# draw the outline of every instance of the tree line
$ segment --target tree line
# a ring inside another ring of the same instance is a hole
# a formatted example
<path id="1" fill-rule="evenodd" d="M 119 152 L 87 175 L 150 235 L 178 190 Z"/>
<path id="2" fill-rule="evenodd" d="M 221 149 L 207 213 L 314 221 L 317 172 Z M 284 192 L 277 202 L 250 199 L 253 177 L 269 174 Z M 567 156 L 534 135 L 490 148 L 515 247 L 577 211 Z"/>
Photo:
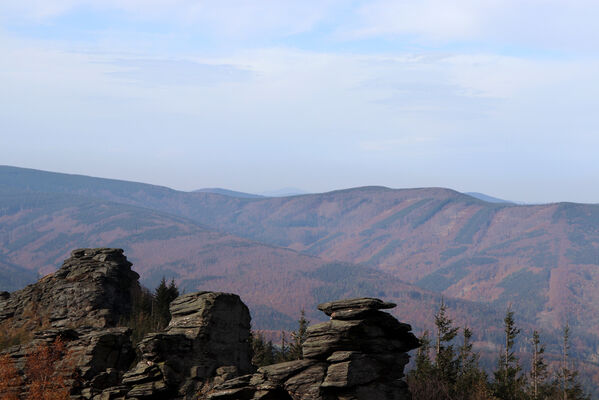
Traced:
<path id="1" fill-rule="evenodd" d="M 179 290 L 173 278 L 169 284 L 163 276 L 158 286 L 152 291 L 145 287 L 141 286 L 135 289 L 131 295 L 132 305 L 131 313 L 120 323 L 132 329 L 131 339 L 134 346 L 148 333 L 160 331 L 166 327 L 170 321 L 171 317 L 169 308 L 172 301 L 179 296 Z"/>
<path id="2" fill-rule="evenodd" d="M 535 330 L 530 338 L 531 358 L 530 365 L 524 370 L 514 348 L 516 339 L 521 333 L 514 320 L 514 312 L 508 307 L 504 320 L 504 341 L 494 370 L 491 377 L 479 366 L 479 354 L 473 351 L 472 332 L 469 328 L 460 328 L 455 326 L 447 313 L 447 308 L 443 300 L 435 316 L 435 332 L 432 338 L 427 330 L 420 338 L 422 345 L 417 351 L 414 368 L 407 373 L 407 381 L 413 396 L 413 400 L 587 400 L 591 398 L 585 393 L 578 378 L 578 372 L 570 358 L 570 330 L 568 324 L 563 327 L 562 344 L 562 354 L 556 370 L 551 371 L 545 357 L 545 347 L 540 338 L 539 332 Z"/>
<path id="3" fill-rule="evenodd" d="M 263 334 L 256 332 L 252 332 L 251 338 L 252 363 L 257 367 L 283 362 L 302 359 L 303 357 L 302 350 L 302 346 L 306 338 L 309 322 L 305 317 L 305 310 L 301 309 L 298 321 L 298 326 L 296 330 L 292 332 L 288 340 L 286 331 L 281 331 L 281 342 L 278 346 L 273 344 L 272 340 L 266 340 Z"/>

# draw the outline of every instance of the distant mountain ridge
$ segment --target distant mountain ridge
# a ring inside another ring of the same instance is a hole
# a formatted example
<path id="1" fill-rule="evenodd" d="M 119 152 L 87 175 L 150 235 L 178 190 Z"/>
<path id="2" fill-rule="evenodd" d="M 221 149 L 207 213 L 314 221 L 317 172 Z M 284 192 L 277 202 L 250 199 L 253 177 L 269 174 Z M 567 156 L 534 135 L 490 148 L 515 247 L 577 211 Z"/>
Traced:
<path id="1" fill-rule="evenodd" d="M 502 203 L 515 204 L 519 204 L 519 203 L 502 199 L 487 195 L 483 193 L 475 192 L 465 192 L 464 194 L 477 198 L 477 199 L 485 201 L 491 203 Z"/>
<path id="2" fill-rule="evenodd" d="M 148 283 L 162 275 L 172 276 L 196 289 L 203 287 L 240 293 L 260 314 L 257 320 L 291 324 L 302 303 L 286 304 L 286 294 L 291 288 L 312 304 L 334 293 L 336 298 L 346 295 L 384 297 L 396 302 L 417 326 L 425 326 L 441 294 L 449 299 L 460 320 L 476 319 L 478 326 L 485 326 L 483 313 L 501 324 L 499 315 L 509 303 L 515 304 L 522 322 L 554 330 L 567 320 L 584 343 L 596 343 L 599 329 L 599 205 L 564 203 L 537 205 L 491 203 L 445 188 L 395 189 L 372 186 L 299 196 L 268 198 L 242 198 L 207 192 L 180 192 L 166 187 L 0 166 L 0 260 L 25 269 L 46 271 L 62 259 L 71 247 L 124 246 Z M 599 362 L 599 353 L 593 346 L 584 348 L 584 357 L 590 362 Z"/>
<path id="3" fill-rule="evenodd" d="M 222 188 L 204 188 L 195 190 L 192 192 L 207 193 L 211 193 L 225 195 L 230 197 L 243 198 L 254 198 L 277 197 L 285 197 L 309 194 L 309 193 L 303 190 L 295 188 L 284 188 L 276 190 L 271 191 L 267 191 L 260 194 L 256 194 L 236 191 Z"/>
<path id="4" fill-rule="evenodd" d="M 426 311 L 415 314 L 414 323 L 426 324 L 441 296 L 406 283 L 381 271 L 348 263 L 335 263 L 289 249 L 264 244 L 213 230 L 194 220 L 145 207 L 99 198 L 128 199 L 128 203 L 152 204 L 162 198 L 170 209 L 180 196 L 185 197 L 185 193 L 150 185 L 134 184 L 129 187 L 124 182 L 94 178 L 87 181 L 84 177 L 0 167 L 0 290 L 14 290 L 34 281 L 37 275 L 54 271 L 74 247 L 104 246 L 125 248 L 145 284 L 153 288 L 162 277 L 175 278 L 183 290 L 222 290 L 240 293 L 252 307 L 254 326 L 264 329 L 293 329 L 298 311 L 335 298 L 380 294 L 408 309 L 421 309 L 426 303 Z M 468 301 L 452 300 L 455 307 L 464 310 L 463 315 L 477 313 L 480 306 Z M 219 194 L 205 193 L 212 201 L 225 202 L 232 197 Z M 487 312 L 482 319 L 494 319 L 493 312 Z M 178 211 L 187 211 L 188 204 L 183 205 Z M 311 318 L 322 318 L 316 310 Z M 290 291 L 297 295 L 288 297 Z"/>
<path id="5" fill-rule="evenodd" d="M 242 198 L 262 198 L 266 196 L 236 191 L 220 188 L 204 188 L 202 189 L 197 189 L 192 192 L 205 193 L 212 193 L 219 194 L 231 197 Z"/>

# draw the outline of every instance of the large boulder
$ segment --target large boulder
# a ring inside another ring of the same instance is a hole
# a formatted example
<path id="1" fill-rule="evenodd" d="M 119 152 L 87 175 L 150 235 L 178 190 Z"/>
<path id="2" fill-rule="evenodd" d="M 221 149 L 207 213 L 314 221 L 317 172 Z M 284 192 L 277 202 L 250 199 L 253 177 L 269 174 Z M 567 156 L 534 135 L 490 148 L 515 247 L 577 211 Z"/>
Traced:
<path id="1" fill-rule="evenodd" d="M 59 337 L 65 345 L 68 359 L 57 364 L 58 374 L 66 375 L 72 394 L 102 390 L 113 385 L 129 367 L 135 358 L 135 352 L 131 344 L 129 328 L 118 326 L 119 322 L 128 317 L 131 310 L 131 293 L 139 289 L 138 274 L 131 270 L 131 264 L 124 255 L 122 249 L 96 248 L 74 250 L 58 271 L 21 290 L 11 293 L 3 293 L 0 297 L 0 329 L 8 336 L 14 335 L 16 344 L 5 350 L 13 359 L 17 368 L 24 374 L 26 356 L 44 345 L 52 345 Z"/>
<path id="2" fill-rule="evenodd" d="M 133 368 L 124 374 L 122 383 L 128 390 L 125 398 L 148 399 L 164 398 L 173 399 L 197 399 L 197 393 L 209 390 L 214 383 L 249 373 L 252 368 L 250 354 L 250 317 L 249 310 L 237 295 L 228 293 L 198 292 L 180 296 L 171 303 L 170 310 L 172 318 L 164 332 L 148 334 L 137 347 L 142 357 Z M 113 389 L 104 392 L 106 398 Z"/>
<path id="3" fill-rule="evenodd" d="M 24 326 L 31 329 L 48 328 L 60 328 L 91 327 L 99 329 L 116 326 L 121 318 L 129 314 L 131 307 L 131 292 L 138 284 L 139 275 L 131 269 L 131 264 L 124 255 L 122 249 L 103 248 L 78 249 L 71 252 L 71 257 L 66 259 L 59 270 L 20 290 L 12 293 L 5 292 L 0 298 L 0 327 L 9 326 L 14 330 Z"/>
<path id="4" fill-rule="evenodd" d="M 226 381 L 214 388 L 204 397 L 211 400 L 257 400 L 278 399 L 307 400 L 410 400 L 410 394 L 406 384 L 402 379 L 404 368 L 409 360 L 408 351 L 417 348 L 420 344 L 417 338 L 412 334 L 410 325 L 402 323 L 389 314 L 381 311 L 396 306 L 373 298 L 358 298 L 321 304 L 318 308 L 331 317 L 330 321 L 308 327 L 306 340 L 303 345 L 303 360 L 277 364 L 260 368 L 253 374 Z"/>

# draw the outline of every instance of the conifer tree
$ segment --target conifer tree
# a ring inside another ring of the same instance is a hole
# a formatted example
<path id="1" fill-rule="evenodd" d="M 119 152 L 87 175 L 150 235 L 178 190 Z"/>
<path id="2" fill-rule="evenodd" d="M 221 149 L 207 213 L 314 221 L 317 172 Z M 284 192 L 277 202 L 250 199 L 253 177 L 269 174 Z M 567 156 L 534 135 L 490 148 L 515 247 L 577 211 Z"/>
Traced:
<path id="1" fill-rule="evenodd" d="M 551 387 L 546 382 L 549 374 L 548 367 L 544 359 L 545 346 L 540 341 L 540 336 L 537 330 L 533 331 L 532 344 L 532 352 L 531 369 L 529 375 L 529 392 L 531 400 L 538 400 L 545 399 L 550 395 Z"/>
<path id="2" fill-rule="evenodd" d="M 266 341 L 262 334 L 258 333 L 252 332 L 251 338 L 252 358 L 252 364 L 259 367 L 272 364 L 275 362 L 274 358 L 274 350 L 273 346 L 272 341 Z"/>
<path id="3" fill-rule="evenodd" d="M 285 331 L 281 331 L 281 344 L 279 349 L 276 355 L 276 361 L 278 362 L 282 362 L 289 361 L 289 349 L 286 337 L 286 333 Z"/>
<path id="4" fill-rule="evenodd" d="M 498 365 L 498 369 L 494 373 L 495 380 L 493 385 L 494 395 L 503 400 L 517 400 L 523 398 L 523 387 L 524 381 L 521 375 L 521 368 L 517 357 L 514 352 L 514 348 L 515 340 L 520 331 L 515 325 L 514 317 L 514 313 L 509 306 L 504 321 L 505 342 L 503 350 L 500 355 Z"/>
<path id="5" fill-rule="evenodd" d="M 559 400 L 586 400 L 590 398 L 585 394 L 579 381 L 578 380 L 578 372 L 571 364 L 569 357 L 570 344 L 569 339 L 570 331 L 568 323 L 563 328 L 562 358 L 557 375 L 557 385 L 559 389 Z"/>
<path id="6" fill-rule="evenodd" d="M 289 360 L 296 360 L 303 359 L 302 346 L 306 339 L 309 322 L 305 317 L 305 310 L 302 308 L 298 322 L 298 327 L 296 331 L 292 332 L 292 342 L 289 348 Z"/>
<path id="7" fill-rule="evenodd" d="M 458 370 L 456 382 L 453 392 L 456 394 L 456 398 L 469 399 L 487 398 L 489 397 L 486 373 L 479 368 L 479 356 L 473 350 L 473 346 L 471 341 L 472 337 L 472 331 L 468 328 L 463 328 L 463 343 L 458 349 Z"/>
<path id="8" fill-rule="evenodd" d="M 455 352 L 454 347 L 451 343 L 458 334 L 459 328 L 452 326 L 453 321 L 447 315 L 444 300 L 442 300 L 438 311 L 435 316 L 435 324 L 437 333 L 435 353 L 435 369 L 441 381 L 452 387 L 456 382 L 458 366 L 458 361 Z"/>
<path id="9" fill-rule="evenodd" d="M 155 290 L 154 297 L 155 302 L 154 313 L 157 328 L 162 329 L 168 325 L 171 317 L 169 308 L 172 301 L 180 295 L 173 278 L 168 286 L 166 280 L 163 276 L 160 283 Z"/>
<path id="10" fill-rule="evenodd" d="M 428 331 L 425 331 L 419 339 L 421 345 L 417 351 L 415 361 L 415 367 L 407 374 L 407 381 L 414 400 L 443 400 L 447 398 L 448 392 L 447 386 L 441 382 L 438 376 L 436 368 L 430 356 L 432 349 Z"/>
<path id="11" fill-rule="evenodd" d="M 426 378 L 432 375 L 433 368 L 433 364 L 430 358 L 431 342 L 429 336 L 429 332 L 425 331 L 419 339 L 421 346 L 418 348 L 415 361 L 415 368 L 413 371 L 418 377 Z"/>

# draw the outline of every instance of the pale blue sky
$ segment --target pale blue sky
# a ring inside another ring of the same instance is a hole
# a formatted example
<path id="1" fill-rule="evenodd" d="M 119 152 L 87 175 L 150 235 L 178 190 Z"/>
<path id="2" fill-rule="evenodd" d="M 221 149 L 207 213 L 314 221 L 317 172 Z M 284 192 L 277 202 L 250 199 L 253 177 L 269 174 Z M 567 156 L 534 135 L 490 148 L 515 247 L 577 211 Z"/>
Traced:
<path id="1" fill-rule="evenodd" d="M 593 1 L 520 0 L 320 1 L 64 0 L 5 0 L 0 3 L 0 164 L 147 182 L 185 190 L 214 186 L 255 193 L 293 185 L 313 192 L 365 185 L 400 187 L 442 186 L 527 202 L 572 201 L 599 203 L 599 2 Z"/>

